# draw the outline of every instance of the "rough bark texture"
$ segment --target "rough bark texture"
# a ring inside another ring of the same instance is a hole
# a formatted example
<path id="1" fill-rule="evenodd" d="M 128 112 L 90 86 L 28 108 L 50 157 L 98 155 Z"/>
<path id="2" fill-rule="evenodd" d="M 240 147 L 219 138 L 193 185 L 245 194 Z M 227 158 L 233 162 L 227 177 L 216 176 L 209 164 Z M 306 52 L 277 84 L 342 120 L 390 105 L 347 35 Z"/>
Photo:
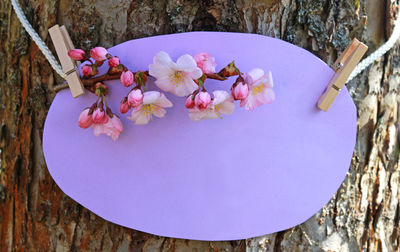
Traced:
<path id="1" fill-rule="evenodd" d="M 41 139 L 43 126 L 47 111 L 55 94 L 52 90 L 55 84 L 61 82 L 41 53 L 21 26 L 8 1 L 0 1 L 0 8 L 0 188 L 0 251 L 92 251 L 96 250 L 117 251 L 266 251 L 399 251 L 400 177 L 397 124 L 399 119 L 398 108 L 398 90 L 400 79 L 400 54 L 398 46 L 348 85 L 358 109 L 358 138 L 352 162 L 347 177 L 335 196 L 322 210 L 303 224 L 285 231 L 248 240 L 225 242 L 205 242 L 163 238 L 128 229 L 110 223 L 96 216 L 62 193 L 51 178 L 44 162 Z M 20 0 L 27 17 L 44 40 L 51 45 L 47 30 L 56 23 L 66 25 L 77 47 L 87 48 L 99 45 L 108 47 L 130 39 L 169 33 L 199 30 L 233 31 L 258 33 L 283 39 L 311 51 L 330 64 L 345 47 L 352 37 L 356 36 L 367 43 L 371 52 L 387 39 L 393 27 L 393 19 L 397 16 L 398 0 L 262 0 L 209 0 L 203 1 L 175 0 L 163 1 L 141 0 L 103 0 L 99 1 L 57 0 Z"/>

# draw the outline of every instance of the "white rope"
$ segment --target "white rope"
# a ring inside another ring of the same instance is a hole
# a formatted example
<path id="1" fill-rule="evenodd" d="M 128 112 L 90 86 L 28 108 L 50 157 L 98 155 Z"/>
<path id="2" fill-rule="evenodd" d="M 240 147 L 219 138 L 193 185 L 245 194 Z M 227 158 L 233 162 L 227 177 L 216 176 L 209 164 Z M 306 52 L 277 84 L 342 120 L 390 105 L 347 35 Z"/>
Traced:
<path id="1" fill-rule="evenodd" d="M 11 0 L 12 5 L 22 25 L 42 52 L 49 62 L 52 67 L 61 77 L 65 79 L 66 75 L 63 71 L 60 65 L 51 52 L 44 42 L 39 36 L 26 18 L 18 2 L 18 0 Z"/>
<path id="2" fill-rule="evenodd" d="M 394 24 L 394 28 L 392 33 L 388 41 L 387 41 L 375 51 L 366 58 L 359 63 L 353 71 L 350 76 L 346 83 L 350 81 L 354 78 L 374 62 L 382 56 L 394 46 L 396 42 L 400 37 L 400 14 Z"/>
<path id="3" fill-rule="evenodd" d="M 17 0 L 11 0 L 11 2 L 19 20 L 20 20 L 23 26 L 28 33 L 43 53 L 49 62 L 52 67 L 59 75 L 65 79 L 66 76 L 61 67 L 49 49 L 43 41 L 39 36 L 34 30 L 29 22 L 26 18 Z M 382 56 L 394 46 L 396 42 L 400 37 L 400 14 L 395 23 L 395 25 L 392 33 L 388 41 L 387 41 L 373 53 L 359 63 L 353 71 L 350 76 L 347 82 L 351 81 L 354 78 L 374 62 Z"/>

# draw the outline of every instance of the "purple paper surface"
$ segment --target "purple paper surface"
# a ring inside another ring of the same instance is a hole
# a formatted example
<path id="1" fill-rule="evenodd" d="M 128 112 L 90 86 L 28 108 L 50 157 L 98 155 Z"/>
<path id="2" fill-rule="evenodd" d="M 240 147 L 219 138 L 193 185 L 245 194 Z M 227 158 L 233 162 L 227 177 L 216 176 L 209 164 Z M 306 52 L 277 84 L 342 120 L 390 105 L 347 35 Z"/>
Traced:
<path id="1" fill-rule="evenodd" d="M 252 34 L 212 32 L 194 32 L 159 36 L 129 41 L 109 49 L 110 53 L 120 57 L 122 63 L 134 71 L 147 69 L 157 52 L 163 50 L 170 54 L 173 60 L 186 53 L 208 52 L 215 57 L 219 70 L 232 60 L 244 72 L 256 67 L 272 71 L 276 101 L 249 112 L 238 106 L 233 114 L 222 119 L 194 122 L 189 119 L 187 110 L 184 106 L 185 99 L 166 93 L 167 97 L 174 103 L 174 107 L 169 109 L 165 118 L 152 120 L 149 125 L 136 126 L 123 115 L 124 130 L 116 142 L 105 136 L 95 137 L 91 129 L 83 130 L 77 126 L 79 113 L 95 101 L 95 95 L 88 93 L 74 100 L 68 90 L 60 91 L 53 101 L 46 120 L 43 139 L 44 154 L 49 171 L 58 185 L 67 195 L 106 220 L 141 231 L 163 236 L 202 240 L 229 240 L 249 238 L 283 230 L 302 223 L 313 215 L 330 200 L 344 179 L 350 163 L 356 138 L 356 108 L 345 87 L 327 113 L 316 108 L 316 103 L 334 73 L 323 61 L 307 51 L 278 39 Z M 117 80 L 105 82 L 111 90 L 107 100 L 114 113 L 119 114 L 120 100 L 130 91 Z M 206 80 L 206 86 L 209 90 L 220 89 L 228 90 L 234 81 L 234 77 L 224 82 Z M 154 78 L 150 78 L 149 89 L 155 89 Z"/>

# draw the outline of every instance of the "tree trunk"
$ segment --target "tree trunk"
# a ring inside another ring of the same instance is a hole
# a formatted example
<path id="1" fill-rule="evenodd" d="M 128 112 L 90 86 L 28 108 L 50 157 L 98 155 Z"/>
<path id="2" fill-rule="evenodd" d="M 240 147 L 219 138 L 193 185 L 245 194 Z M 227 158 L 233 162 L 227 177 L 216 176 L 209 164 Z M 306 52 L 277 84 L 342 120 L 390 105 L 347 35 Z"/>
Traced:
<path id="1" fill-rule="evenodd" d="M 47 111 L 55 95 L 53 87 L 62 81 L 55 73 L 40 51 L 21 26 L 8 1 L 0 1 L 0 79 L 0 251 L 91 251 L 95 250 L 120 251 L 263 251 L 399 251 L 400 179 L 397 124 L 398 120 L 398 90 L 400 79 L 400 54 L 398 45 L 347 86 L 358 108 L 358 139 L 347 177 L 333 199 L 319 212 L 303 224 L 285 231 L 243 241 L 207 242 L 174 239 L 155 236 L 126 228 L 107 222 L 84 208 L 62 193 L 48 173 L 42 153 L 42 131 Z M 163 1 L 141 0 L 84 1 L 19 0 L 25 13 L 35 29 L 47 44 L 52 45 L 47 30 L 56 23 L 66 25 L 76 46 L 85 49 L 98 45 L 109 47 L 130 39 L 170 33 L 199 30 L 229 31 L 258 33 L 283 39 L 311 51 L 330 65 L 354 36 L 367 43 L 370 53 L 386 40 L 391 33 L 399 2 L 392 0 L 262 0 L 211 0 L 201 1 L 175 0 Z"/>

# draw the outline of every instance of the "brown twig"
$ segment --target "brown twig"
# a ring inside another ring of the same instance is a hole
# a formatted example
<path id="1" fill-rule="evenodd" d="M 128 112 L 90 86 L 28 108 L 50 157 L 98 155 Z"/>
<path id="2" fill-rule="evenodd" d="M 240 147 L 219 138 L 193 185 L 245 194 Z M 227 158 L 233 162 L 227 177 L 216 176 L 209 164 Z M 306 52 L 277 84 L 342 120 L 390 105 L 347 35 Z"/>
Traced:
<path id="1" fill-rule="evenodd" d="M 101 82 L 109 80 L 119 79 L 121 75 L 122 74 L 110 74 L 106 73 L 106 74 L 89 79 L 81 79 L 84 86 L 87 89 L 91 87 L 97 83 L 97 82 Z M 64 89 L 69 88 L 68 84 L 62 84 L 54 86 L 54 90 L 55 92 L 59 92 L 59 91 Z"/>
<path id="2" fill-rule="evenodd" d="M 96 77 L 89 79 L 82 79 L 82 82 L 86 88 L 86 86 L 91 86 L 97 83 L 97 82 L 101 82 L 109 80 L 119 79 L 121 75 L 120 73 L 118 74 L 110 74 L 106 73 L 106 74 Z"/>
<path id="3" fill-rule="evenodd" d="M 82 79 L 82 82 L 85 88 L 88 88 L 94 85 L 98 82 L 101 82 L 110 80 L 119 79 L 122 73 L 112 74 L 107 73 L 93 78 L 87 79 Z M 227 78 L 221 76 L 216 73 L 209 73 L 211 74 L 206 74 L 207 78 L 216 80 L 223 81 L 227 80 Z M 68 88 L 68 84 L 61 84 L 54 87 L 54 91 L 57 92 L 64 89 Z M 143 72 L 148 75 L 148 71 Z"/>
<path id="4" fill-rule="evenodd" d="M 226 79 L 228 78 L 224 77 L 221 76 L 216 73 L 208 73 L 210 74 L 206 74 L 207 78 L 212 79 L 223 81 L 228 80 Z"/>

